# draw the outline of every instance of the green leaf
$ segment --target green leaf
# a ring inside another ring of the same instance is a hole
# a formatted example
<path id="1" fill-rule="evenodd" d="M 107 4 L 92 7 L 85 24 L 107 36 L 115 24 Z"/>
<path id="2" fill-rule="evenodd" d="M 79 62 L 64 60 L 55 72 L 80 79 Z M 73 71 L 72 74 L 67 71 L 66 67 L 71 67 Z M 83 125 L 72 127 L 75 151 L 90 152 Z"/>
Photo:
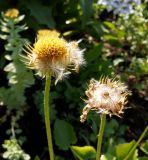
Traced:
<path id="1" fill-rule="evenodd" d="M 57 156 L 56 154 L 55 159 L 56 160 L 64 160 L 66 159 L 60 156 Z"/>
<path id="2" fill-rule="evenodd" d="M 118 37 L 115 36 L 110 34 L 107 34 L 102 37 L 106 40 L 118 40 Z"/>
<path id="3" fill-rule="evenodd" d="M 91 0 L 81 0 L 80 2 L 82 10 L 83 10 L 83 17 L 82 22 L 84 26 L 86 22 L 87 23 L 90 18 L 93 14 L 93 1 Z"/>
<path id="4" fill-rule="evenodd" d="M 39 113 L 41 115 L 43 122 L 44 120 L 44 114 L 43 103 L 43 99 L 44 95 L 42 90 L 38 90 L 40 91 L 36 91 L 33 95 L 34 99 L 34 102 L 37 108 Z M 49 103 L 50 101 L 49 107 L 50 111 L 50 115 L 51 121 L 55 120 L 56 118 L 57 110 L 56 112 L 55 105 L 52 103 L 53 99 L 53 92 L 51 92 L 50 94 Z"/>
<path id="5" fill-rule="evenodd" d="M 53 28 L 55 27 L 55 23 L 52 16 L 52 8 L 48 6 L 48 7 L 41 4 L 41 2 L 37 0 L 33 0 L 31 1 L 24 1 L 23 4 L 30 10 L 31 14 L 40 24 L 44 24 L 48 26 L 49 28 Z"/>
<path id="6" fill-rule="evenodd" d="M 68 150 L 68 148 L 69 148 L 71 144 L 75 144 L 77 141 L 77 140 L 74 129 L 73 129 L 72 125 L 64 120 L 59 120 L 58 118 L 55 122 L 54 127 L 54 139 L 57 146 L 62 150 Z"/>
<path id="7" fill-rule="evenodd" d="M 148 140 L 146 140 L 141 146 L 140 148 L 144 153 L 148 155 Z"/>
<path id="8" fill-rule="evenodd" d="M 34 160 L 40 160 L 39 156 L 35 156 Z"/>
<path id="9" fill-rule="evenodd" d="M 80 160 L 84 160 L 93 159 L 96 157 L 96 150 L 91 146 L 85 146 L 81 147 L 77 146 L 72 146 L 71 149 L 74 156 Z"/>
<path id="10" fill-rule="evenodd" d="M 101 55 L 101 53 L 103 46 L 102 44 L 97 44 L 99 45 L 94 45 L 93 48 L 90 49 L 87 53 L 86 58 L 88 63 L 89 63 L 97 59 L 99 59 L 99 58 Z"/>
<path id="11" fill-rule="evenodd" d="M 104 25 L 113 31 L 114 34 L 120 39 L 124 37 L 126 33 L 125 32 L 118 29 L 116 25 L 108 21 L 103 22 Z"/>
<path id="12" fill-rule="evenodd" d="M 133 151 L 133 156 L 130 157 L 129 160 L 139 160 L 138 155 L 138 149 L 136 149 L 134 153 Z"/>
<path id="13" fill-rule="evenodd" d="M 116 156 L 118 160 L 123 160 L 127 155 L 134 145 L 136 143 L 134 139 L 133 141 L 132 141 L 129 143 L 119 144 L 116 148 L 115 153 L 116 151 Z M 132 157 L 131 155 L 130 160 L 132 160 L 134 156 L 134 154 L 132 154 Z"/>
<path id="14" fill-rule="evenodd" d="M 0 34 L 0 39 L 6 40 L 8 36 L 6 35 L 4 35 Z"/>
<path id="15" fill-rule="evenodd" d="M 4 71 L 7 72 L 11 72 L 16 73 L 16 69 L 15 64 L 11 62 L 10 64 L 9 62 L 9 64 L 5 66 Z"/>
<path id="16" fill-rule="evenodd" d="M 114 119 L 111 119 L 107 124 L 106 131 L 105 129 L 106 135 L 107 136 L 109 136 L 115 134 L 115 133 L 119 126 L 118 122 Z"/>
<path id="17" fill-rule="evenodd" d="M 109 33 L 109 31 L 103 26 L 101 22 L 97 21 L 89 21 L 89 23 L 86 23 L 90 26 L 89 27 L 90 32 L 92 29 L 92 33 L 90 34 L 94 35 L 92 36 L 98 39 L 100 39 L 101 35 L 102 37 L 104 33 L 105 32 Z"/>
<path id="18" fill-rule="evenodd" d="M 20 15 L 22 16 L 18 16 L 16 19 L 17 22 L 21 22 L 25 17 L 25 15 Z"/>
<path id="19" fill-rule="evenodd" d="M 103 24 L 107 26 L 109 28 L 113 30 L 117 30 L 116 31 L 118 30 L 114 24 L 108 21 L 104 21 Z"/>
<path id="20" fill-rule="evenodd" d="M 0 101 L 1 101 L 10 109 L 19 108 L 19 107 L 24 105 L 25 103 L 26 96 L 25 98 L 23 94 L 23 89 L 21 90 L 16 89 L 20 86 L 14 85 L 16 86 L 9 89 L 7 89 L 3 87 L 0 88 Z M 14 92 L 17 91 L 19 92 Z"/>

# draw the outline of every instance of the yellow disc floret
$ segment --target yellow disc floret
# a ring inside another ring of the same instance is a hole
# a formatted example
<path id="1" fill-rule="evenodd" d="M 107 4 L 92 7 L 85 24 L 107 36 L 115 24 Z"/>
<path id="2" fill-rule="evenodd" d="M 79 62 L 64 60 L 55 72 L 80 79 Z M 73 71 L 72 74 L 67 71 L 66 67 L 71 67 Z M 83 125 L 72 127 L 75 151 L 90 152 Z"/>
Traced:
<path id="1" fill-rule="evenodd" d="M 39 38 L 35 44 L 34 43 L 34 48 L 33 52 L 36 54 L 37 54 L 38 59 L 45 59 L 43 58 L 50 60 L 48 61 L 52 61 L 62 59 L 66 57 L 68 53 L 68 51 L 66 45 L 66 41 L 64 39 L 56 37 L 49 37 L 45 36 L 40 38 Z"/>

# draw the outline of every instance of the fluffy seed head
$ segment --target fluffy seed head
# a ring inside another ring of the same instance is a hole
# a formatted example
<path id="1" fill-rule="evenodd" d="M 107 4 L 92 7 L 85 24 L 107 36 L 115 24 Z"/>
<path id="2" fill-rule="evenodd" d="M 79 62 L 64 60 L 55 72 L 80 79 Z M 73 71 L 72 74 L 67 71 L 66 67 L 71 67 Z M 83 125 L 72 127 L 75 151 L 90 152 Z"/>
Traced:
<path id="1" fill-rule="evenodd" d="M 79 71 L 79 67 L 82 65 L 85 65 L 86 64 L 84 58 L 83 59 L 83 54 L 85 50 L 86 49 L 82 50 L 78 47 L 78 43 L 79 44 L 81 40 L 77 41 L 73 41 L 68 43 L 69 57 L 70 62 L 74 67 L 74 69 L 77 73 Z"/>
<path id="2" fill-rule="evenodd" d="M 76 42 L 75 43 L 75 47 L 72 47 L 71 44 L 75 42 L 73 42 L 67 42 L 62 38 L 57 37 L 59 36 L 51 36 L 43 35 L 39 37 L 33 46 L 27 45 L 25 51 L 27 54 L 27 56 L 22 56 L 25 62 L 29 68 L 37 70 L 37 72 L 39 75 L 44 77 L 45 76 L 50 73 L 51 74 L 56 78 L 55 84 L 56 83 L 64 77 L 71 73 L 69 70 L 74 70 L 76 71 L 79 66 L 83 64 L 81 63 L 84 62 L 83 57 L 83 50 L 80 50 L 77 43 L 79 42 Z"/>
<path id="3" fill-rule="evenodd" d="M 10 9 L 9 9 L 5 12 L 5 16 L 13 19 L 19 16 L 19 10 L 18 10 L 14 8 Z"/>
<path id="4" fill-rule="evenodd" d="M 126 100 L 127 96 L 130 92 L 128 91 L 126 86 L 118 81 L 106 78 L 103 78 L 99 81 L 97 81 L 93 79 L 91 80 L 89 85 L 88 88 L 85 93 L 88 98 L 87 100 L 84 100 L 86 104 L 86 105 L 83 110 L 82 114 L 80 117 L 80 121 L 83 122 L 86 120 L 88 112 L 91 110 L 94 110 L 100 113 L 112 115 L 120 116 L 123 112 L 124 107 L 127 101 Z"/>

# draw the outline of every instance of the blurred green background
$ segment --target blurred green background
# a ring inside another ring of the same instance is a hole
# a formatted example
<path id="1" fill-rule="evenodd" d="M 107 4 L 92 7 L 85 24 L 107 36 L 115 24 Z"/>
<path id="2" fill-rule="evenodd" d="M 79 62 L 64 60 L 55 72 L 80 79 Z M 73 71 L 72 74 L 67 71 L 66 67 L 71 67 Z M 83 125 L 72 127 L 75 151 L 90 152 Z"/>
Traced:
<path id="1" fill-rule="evenodd" d="M 80 99 L 85 97 L 85 91 L 91 78 L 99 79 L 102 75 L 107 76 L 112 78 L 116 77 L 126 84 L 132 92 L 124 114 L 121 118 L 115 117 L 107 118 L 108 123 L 106 127 L 103 145 L 103 153 L 112 153 L 114 147 L 125 142 L 133 139 L 137 140 L 148 123 L 148 43 L 148 6 L 147 2 L 143 2 L 140 7 L 134 6 L 135 12 L 128 16 L 116 14 L 112 11 L 108 11 L 106 7 L 97 4 L 96 0 L 41 0 L 17 0 L 13 1 L 9 0 L 0 0 L 0 12 L 2 13 L 0 19 L 0 78 L 0 142 L 1 146 L 0 151 L 1 158 L 6 149 L 11 148 L 10 143 L 3 147 L 4 140 L 17 139 L 17 143 L 21 146 L 26 153 L 30 155 L 31 159 L 40 160 L 48 160 L 48 153 L 44 123 L 43 106 L 43 101 L 44 79 L 34 75 L 34 71 L 29 71 L 20 60 L 19 54 L 24 54 L 23 49 L 24 43 L 28 41 L 33 44 L 35 41 L 36 34 L 39 29 L 46 29 L 57 30 L 67 40 L 76 40 L 83 39 L 79 45 L 81 49 L 85 49 L 84 55 L 87 65 L 81 68 L 79 74 L 73 73 L 66 79 L 59 83 L 55 86 L 53 81 L 51 88 L 50 106 L 51 114 L 53 141 L 56 157 L 57 159 L 62 160 L 67 159 L 72 160 L 76 159 L 72 155 L 70 146 L 74 145 L 81 146 L 90 145 L 96 148 L 98 130 L 100 121 L 97 113 L 89 113 L 87 121 L 83 124 L 80 123 L 80 116 L 85 103 Z M 10 8 L 17 8 L 21 14 L 16 21 L 7 21 L 4 16 L 4 12 Z M 141 149 L 138 156 L 148 155 Z M 14 141 L 11 145 L 16 147 L 18 149 Z M 146 136 L 143 143 L 147 138 Z M 112 160 L 112 158 L 107 159 Z"/>

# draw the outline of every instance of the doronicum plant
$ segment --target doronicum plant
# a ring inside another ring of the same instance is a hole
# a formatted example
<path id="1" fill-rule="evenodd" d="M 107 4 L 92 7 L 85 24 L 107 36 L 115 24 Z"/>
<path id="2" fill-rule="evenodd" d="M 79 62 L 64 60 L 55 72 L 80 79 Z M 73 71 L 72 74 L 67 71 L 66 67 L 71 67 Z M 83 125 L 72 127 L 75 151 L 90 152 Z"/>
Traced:
<path id="1" fill-rule="evenodd" d="M 46 128 L 48 143 L 50 158 L 50 160 L 54 160 L 54 153 L 53 148 L 51 131 L 50 124 L 50 119 L 49 102 L 49 98 L 51 79 L 52 75 L 55 79 L 55 83 L 56 85 L 59 80 L 61 80 L 71 73 L 71 70 L 78 72 L 80 66 L 85 64 L 85 59 L 84 61 L 83 54 L 84 50 L 82 50 L 77 46 L 80 41 L 76 42 L 78 41 L 67 42 L 64 38 L 59 38 L 59 33 L 55 31 L 45 30 L 40 30 L 38 33 L 36 41 L 33 46 L 32 46 L 28 44 L 25 49 L 24 49 L 28 56 L 22 55 L 23 60 L 27 66 L 28 68 L 36 70 L 37 74 L 42 77 L 46 78 L 44 97 L 44 111 Z"/>
<path id="2" fill-rule="evenodd" d="M 91 110 L 97 111 L 97 112 L 101 113 L 101 121 L 97 147 L 96 160 L 99 160 L 101 155 L 101 149 L 102 139 L 106 121 L 106 114 L 109 114 L 110 116 L 115 115 L 120 116 L 120 114 L 124 112 L 123 111 L 126 101 L 126 98 L 129 93 L 129 92 L 124 84 L 122 84 L 118 81 L 112 80 L 107 78 L 103 78 L 99 81 L 97 81 L 93 79 L 91 80 L 87 90 L 86 89 L 85 93 L 88 98 L 87 100 L 84 100 L 87 105 L 84 108 L 81 116 L 80 117 L 80 121 L 83 122 L 86 120 L 88 112 Z"/>

